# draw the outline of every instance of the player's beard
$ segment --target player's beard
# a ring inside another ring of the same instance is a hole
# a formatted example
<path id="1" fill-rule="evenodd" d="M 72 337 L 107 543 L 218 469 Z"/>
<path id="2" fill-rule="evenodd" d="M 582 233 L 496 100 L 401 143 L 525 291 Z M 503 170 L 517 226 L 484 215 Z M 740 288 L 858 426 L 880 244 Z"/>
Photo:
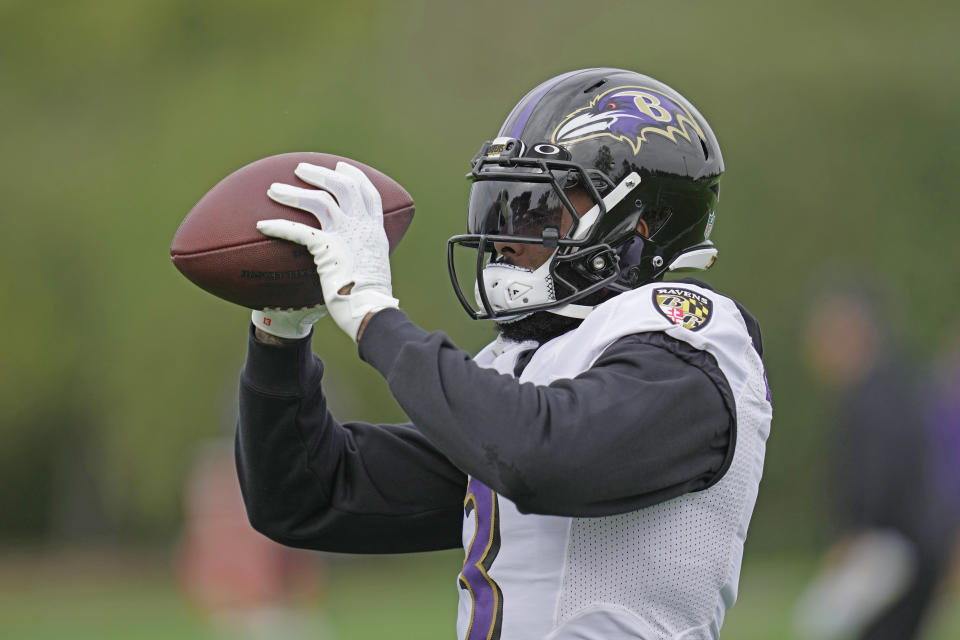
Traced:
<path id="1" fill-rule="evenodd" d="M 562 316 L 544 311 L 539 311 L 519 320 L 506 323 L 496 323 L 497 332 L 504 338 L 520 342 L 530 340 L 543 344 L 579 326 L 583 319 Z"/>

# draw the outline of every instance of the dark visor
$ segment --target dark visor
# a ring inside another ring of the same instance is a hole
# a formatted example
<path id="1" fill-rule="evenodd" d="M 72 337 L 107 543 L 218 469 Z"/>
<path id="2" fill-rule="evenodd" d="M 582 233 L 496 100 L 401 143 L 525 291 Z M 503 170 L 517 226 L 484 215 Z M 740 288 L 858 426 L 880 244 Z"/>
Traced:
<path id="1" fill-rule="evenodd" d="M 552 184 L 493 180 L 482 180 L 472 183 L 468 208 L 468 232 L 473 234 L 504 235 L 539 238 L 546 227 L 561 228 L 562 216 L 565 206 Z"/>

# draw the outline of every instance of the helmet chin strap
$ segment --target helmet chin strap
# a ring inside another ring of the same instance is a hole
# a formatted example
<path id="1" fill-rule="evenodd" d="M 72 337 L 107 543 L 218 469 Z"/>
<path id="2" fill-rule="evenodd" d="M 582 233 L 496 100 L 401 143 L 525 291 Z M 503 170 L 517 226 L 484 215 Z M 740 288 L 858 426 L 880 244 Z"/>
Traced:
<path id="1" fill-rule="evenodd" d="M 493 263 L 486 266 L 483 271 L 483 282 L 488 300 L 495 311 L 518 310 L 517 315 L 497 319 L 506 323 L 519 320 L 532 314 L 522 311 L 527 307 L 556 301 L 556 297 L 553 279 L 550 274 L 550 259 L 535 270 L 505 263 Z M 584 318 L 593 310 L 593 306 L 566 304 L 546 311 L 557 315 L 575 318 Z M 479 282 L 475 286 L 475 297 L 479 306 L 483 306 L 479 291 Z"/>

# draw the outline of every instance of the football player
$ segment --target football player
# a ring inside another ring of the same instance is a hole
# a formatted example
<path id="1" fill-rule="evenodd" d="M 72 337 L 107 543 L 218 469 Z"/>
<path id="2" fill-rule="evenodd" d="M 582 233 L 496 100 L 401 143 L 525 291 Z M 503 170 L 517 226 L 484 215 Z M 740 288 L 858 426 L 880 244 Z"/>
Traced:
<path id="1" fill-rule="evenodd" d="M 345 163 L 333 170 L 301 164 L 295 173 L 318 190 L 272 184 L 271 199 L 315 214 L 323 231 L 280 219 L 258 223 L 263 234 L 304 244 L 315 257 L 326 308 L 255 311 L 241 383 L 237 462 L 250 520 L 261 532 L 286 545 L 358 553 L 413 552 L 464 546 L 457 631 L 459 639 L 717 638 L 724 614 L 736 598 L 742 550 L 759 483 L 771 416 L 758 324 L 738 303 L 697 280 L 663 281 L 667 272 L 709 268 L 718 252 L 711 241 L 723 162 L 718 142 L 703 116 L 678 92 L 649 77 L 615 68 L 569 71 L 530 90 L 472 161 L 467 231 L 448 242 L 448 262 L 456 295 L 471 317 L 494 321 L 499 337 L 473 358 L 442 333 L 422 331 L 400 308 L 393 294 L 379 194 L 360 171 Z M 310 351 L 312 324 L 325 313 L 358 344 L 360 357 L 381 372 L 410 424 L 339 423 L 328 411 L 321 385 L 324 364 Z M 458 252 L 470 252 L 475 270 L 466 291 L 456 267 Z"/>

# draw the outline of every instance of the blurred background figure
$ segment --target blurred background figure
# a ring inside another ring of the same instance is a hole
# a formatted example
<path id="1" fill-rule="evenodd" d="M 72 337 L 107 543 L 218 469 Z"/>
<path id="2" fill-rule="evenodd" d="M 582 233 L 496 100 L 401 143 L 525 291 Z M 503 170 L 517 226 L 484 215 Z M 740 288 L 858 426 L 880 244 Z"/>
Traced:
<path id="1" fill-rule="evenodd" d="M 797 603 L 796 620 L 797 634 L 809 638 L 859 638 L 865 640 L 907 640 L 918 636 L 938 585 L 947 571 L 950 557 L 948 499 L 936 461 L 930 415 L 930 398 L 919 367 L 913 362 L 882 302 L 882 297 L 859 285 L 853 284 L 825 291 L 813 305 L 806 333 L 806 357 L 814 375 L 833 392 L 833 428 L 828 438 L 833 443 L 826 486 L 835 539 L 824 557 L 823 567 Z"/>
<path id="2" fill-rule="evenodd" d="M 255 531 L 248 522 L 234 466 L 232 440 L 222 438 L 199 446 L 186 488 L 184 529 L 177 557 L 179 583 L 186 598 L 206 618 L 216 638 L 244 640 L 298 640 L 304 638 L 323 640 L 331 638 L 316 610 L 322 594 L 322 575 L 316 554 L 278 545 Z"/>
<path id="3" fill-rule="evenodd" d="M 946 516 L 954 534 L 960 524 L 960 333 L 942 350 L 943 354 L 935 364 L 930 417 L 931 434 L 934 445 L 934 458 L 936 486 L 939 491 Z"/>
<path id="4" fill-rule="evenodd" d="M 933 445 L 933 473 L 938 494 L 938 503 L 942 505 L 947 528 L 948 544 L 952 544 L 953 558 L 951 565 L 954 585 L 960 581 L 960 333 L 955 333 L 942 350 L 943 355 L 935 362 L 930 412 L 931 437 Z"/>

